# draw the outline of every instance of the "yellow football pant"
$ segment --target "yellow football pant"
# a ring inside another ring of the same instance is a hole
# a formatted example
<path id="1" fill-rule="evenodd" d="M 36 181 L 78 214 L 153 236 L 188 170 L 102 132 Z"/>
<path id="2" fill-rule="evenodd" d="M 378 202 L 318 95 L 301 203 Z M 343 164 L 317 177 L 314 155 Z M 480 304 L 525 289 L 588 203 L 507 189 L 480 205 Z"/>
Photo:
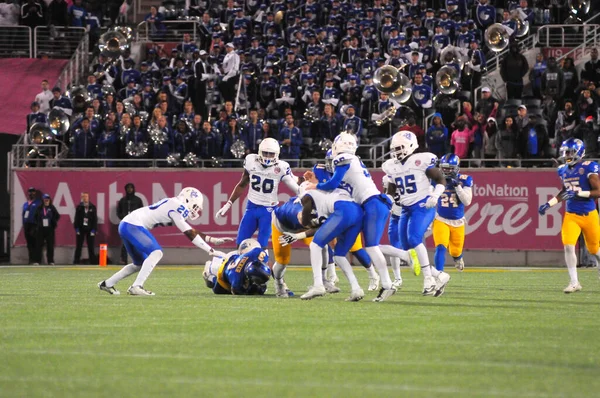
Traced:
<path id="1" fill-rule="evenodd" d="M 600 248 L 600 228 L 598 211 L 594 210 L 585 216 L 575 214 L 575 213 L 566 212 L 564 216 L 561 233 L 563 245 L 576 245 L 578 239 L 582 231 L 583 233 L 586 246 L 590 254 L 596 254 Z"/>
<path id="2" fill-rule="evenodd" d="M 464 245 L 465 235 L 465 225 L 458 227 L 451 226 L 437 219 L 435 219 L 433 223 L 433 237 L 435 246 L 442 245 L 448 248 L 449 254 L 453 257 L 458 257 L 462 254 Z"/>

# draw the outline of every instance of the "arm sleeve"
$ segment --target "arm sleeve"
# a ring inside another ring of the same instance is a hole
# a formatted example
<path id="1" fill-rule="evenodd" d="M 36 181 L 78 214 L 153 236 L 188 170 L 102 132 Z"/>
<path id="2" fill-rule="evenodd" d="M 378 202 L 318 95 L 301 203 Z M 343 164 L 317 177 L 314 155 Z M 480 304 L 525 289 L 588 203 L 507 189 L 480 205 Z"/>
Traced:
<path id="1" fill-rule="evenodd" d="M 459 186 L 456 187 L 456 191 L 457 195 L 460 200 L 465 206 L 469 206 L 471 204 L 472 200 L 472 188 L 470 187 L 463 187 L 459 185 Z"/>
<path id="2" fill-rule="evenodd" d="M 336 166 L 333 176 L 326 182 L 317 184 L 317 189 L 327 191 L 331 191 L 335 189 L 339 186 L 343 179 L 343 178 L 349 169 L 350 165 L 348 164 L 344 165 Z"/>
<path id="3" fill-rule="evenodd" d="M 170 210 L 168 214 L 168 215 L 171 219 L 176 227 L 183 233 L 184 233 L 192 229 L 192 228 L 185 220 L 182 215 L 177 212 L 174 210 Z"/>
<path id="4" fill-rule="evenodd" d="M 294 177 L 290 174 L 286 174 L 283 178 L 282 176 L 282 181 L 293 191 L 295 195 L 297 194 L 299 190 L 299 186 L 296 181 Z"/>

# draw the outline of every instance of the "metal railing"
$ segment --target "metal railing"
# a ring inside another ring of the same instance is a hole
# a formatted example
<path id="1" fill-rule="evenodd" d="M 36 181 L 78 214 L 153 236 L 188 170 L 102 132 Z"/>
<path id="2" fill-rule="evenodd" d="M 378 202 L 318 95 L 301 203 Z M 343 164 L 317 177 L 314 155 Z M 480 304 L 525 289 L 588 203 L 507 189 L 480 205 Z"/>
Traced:
<path id="1" fill-rule="evenodd" d="M 563 59 L 569 57 L 574 58 L 575 62 L 580 58 L 585 56 L 587 51 L 593 48 L 597 48 L 600 43 L 600 30 L 596 30 L 595 34 L 591 35 L 586 38 L 584 38 L 582 43 L 576 47 L 575 47 L 566 53 L 558 57 L 557 60 L 559 62 Z M 599 24 L 595 26 L 600 26 Z"/>
<path id="2" fill-rule="evenodd" d="M 67 59 L 72 56 L 74 50 L 76 49 L 83 38 L 88 36 L 85 28 L 81 27 L 68 27 L 54 26 L 51 28 L 47 26 L 39 26 L 34 29 L 34 52 L 33 57 L 37 58 L 42 55 L 48 56 L 50 58 L 63 59 Z"/>
<path id="3" fill-rule="evenodd" d="M 189 33 L 191 37 L 192 41 L 199 41 L 202 37 L 201 33 L 203 28 L 198 20 L 168 20 L 162 22 L 165 26 L 166 29 L 158 32 L 153 30 L 153 24 L 143 21 L 137 25 L 136 34 L 136 40 L 143 42 L 155 41 L 164 42 L 171 42 L 182 41 L 184 33 Z"/>
<path id="4" fill-rule="evenodd" d="M 80 79 L 89 72 L 89 37 L 85 34 L 80 41 L 75 51 L 69 61 L 60 74 L 56 85 L 64 91 L 68 89 L 66 88 L 73 83 L 79 83 Z"/>
<path id="5" fill-rule="evenodd" d="M 27 26 L 0 26 L 0 58 L 32 58 L 34 53 L 33 50 L 33 41 L 31 28 Z"/>
<path id="6" fill-rule="evenodd" d="M 577 47 L 590 36 L 597 36 L 599 31 L 600 25 L 594 24 L 585 24 L 581 25 L 547 25 L 539 27 L 536 37 L 536 42 L 545 47 Z"/>

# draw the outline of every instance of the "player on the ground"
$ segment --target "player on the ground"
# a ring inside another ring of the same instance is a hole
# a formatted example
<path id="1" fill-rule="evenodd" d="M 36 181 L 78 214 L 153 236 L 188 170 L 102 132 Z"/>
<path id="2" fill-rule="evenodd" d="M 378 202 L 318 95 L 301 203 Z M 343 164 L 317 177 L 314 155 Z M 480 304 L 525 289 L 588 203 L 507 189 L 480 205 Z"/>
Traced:
<path id="1" fill-rule="evenodd" d="M 298 216 L 300 223 L 304 226 L 311 229 L 305 232 L 297 233 L 283 233 L 288 239 L 282 240 L 282 244 L 290 244 L 297 240 L 312 236 L 314 236 L 309 246 L 313 276 L 313 283 L 308 292 L 301 296 L 301 299 L 307 300 L 324 295 L 326 291 L 324 284 L 324 277 L 326 273 L 326 262 L 328 254 L 327 244 L 336 239 L 334 250 L 334 261 L 343 271 L 351 286 L 351 294 L 346 301 L 360 301 L 364 296 L 364 292 L 360 287 L 349 262 L 346 257 L 362 228 L 363 210 L 361 206 L 355 203 L 347 192 L 339 189 L 329 192 L 312 189 L 307 191 L 301 199 L 302 211 Z"/>
<path id="2" fill-rule="evenodd" d="M 364 213 L 362 231 L 364 235 L 366 250 L 381 279 L 381 288 L 377 297 L 374 301 L 380 302 L 385 300 L 396 292 L 388 272 L 385 258 L 379 247 L 380 241 L 385 228 L 385 224 L 391 208 L 391 200 L 380 192 L 377 188 L 365 166 L 355 154 L 358 146 L 355 137 L 350 134 L 342 133 L 335 138 L 332 149 L 333 157 L 334 173 L 331 179 L 324 183 L 317 184 L 316 189 L 331 191 L 339 188 L 347 191 L 352 197 L 354 201 L 362 206 Z M 408 254 L 397 249 L 399 257 L 409 258 Z"/>
<path id="3" fill-rule="evenodd" d="M 561 232 L 565 255 L 565 259 L 570 279 L 569 285 L 564 289 L 564 293 L 572 293 L 582 290 L 581 285 L 578 280 L 577 269 L 577 258 L 575 250 L 575 246 L 580 235 L 583 231 L 585 243 L 589 253 L 593 255 L 600 261 L 600 229 L 598 213 L 595 202 L 600 196 L 600 180 L 598 176 L 599 166 L 595 161 L 584 161 L 585 151 L 584 144 L 580 139 L 570 138 L 563 142 L 559 150 L 560 160 L 565 163 L 558 167 L 558 175 L 564 185 L 559 193 L 539 208 L 539 214 L 544 215 L 549 208 L 561 202 L 566 201 L 566 207 Z"/>
<path id="4" fill-rule="evenodd" d="M 388 184 L 388 194 L 393 195 L 399 190 L 402 212 L 400 217 L 399 230 L 400 243 L 403 250 L 415 249 L 419 260 L 424 278 L 423 295 L 430 295 L 439 296 L 443 294 L 445 287 L 450 279 L 450 275 L 444 272 L 437 271 L 430 263 L 427 251 L 423 242 L 425 233 L 435 216 L 435 208 L 439 199 L 445 189 L 445 180 L 441 171 L 436 166 L 437 158 L 434 154 L 427 152 L 414 154 L 419 145 L 414 133 L 407 131 L 399 131 L 393 136 L 390 148 L 391 158 L 382 165 L 382 169 L 393 182 Z M 432 180 L 436 184 L 432 193 L 430 189 Z"/>
<path id="5" fill-rule="evenodd" d="M 453 258 L 456 268 L 461 272 L 464 268 L 463 251 L 465 236 L 465 206 L 469 206 L 472 201 L 472 191 L 473 181 L 472 177 L 460 173 L 460 158 L 456 155 L 451 153 L 443 156 L 440 160 L 439 166 L 446 180 L 445 192 L 440 196 L 437 206 L 437 211 L 433 225 L 433 238 L 436 249 L 434 260 L 435 266 L 438 271 L 444 271 L 446 249 Z"/>
<path id="6" fill-rule="evenodd" d="M 279 159 L 280 147 L 279 143 L 274 138 L 266 138 L 259 145 L 258 154 L 250 154 L 246 156 L 244 164 L 244 171 L 241 179 L 234 189 L 225 205 L 216 213 L 216 217 L 224 217 L 234 203 L 243 193 L 249 184 L 248 201 L 244 215 L 239 225 L 237 241 L 238 246 L 244 240 L 250 238 L 258 229 L 258 235 L 257 239 L 263 249 L 267 248 L 268 240 L 271 235 L 271 213 L 278 204 L 278 192 L 280 182 L 284 182 L 294 193 L 298 192 L 299 187 L 288 163 Z"/>
<path id="7" fill-rule="evenodd" d="M 290 293 L 286 286 L 283 277 L 287 266 L 290 262 L 291 258 L 291 245 L 286 240 L 284 233 L 301 233 L 307 231 L 307 228 L 301 225 L 297 215 L 302 212 L 302 205 L 300 201 L 297 197 L 292 197 L 288 201 L 274 210 L 272 218 L 272 244 L 275 261 L 273 267 L 273 276 L 276 292 L 276 297 L 283 298 L 289 297 Z M 327 293 L 336 293 L 341 290 L 328 280 L 324 279 L 324 285 Z M 313 237 L 306 237 L 301 239 L 309 248 Z M 303 186 L 308 182 L 304 182 L 300 187 L 300 195 L 303 195 Z"/>
<path id="8" fill-rule="evenodd" d="M 198 190 L 188 186 L 181 191 L 177 197 L 167 198 L 157 202 L 152 205 L 140 208 L 127 215 L 120 223 L 118 228 L 119 234 L 133 263 L 127 265 L 108 279 L 99 283 L 98 287 L 102 290 L 115 295 L 121 294 L 115 287 L 116 283 L 134 273 L 139 272 L 138 276 L 128 290 L 129 294 L 134 295 L 153 296 L 153 292 L 144 289 L 144 284 L 152 271 L 163 255 L 162 249 L 150 231 L 153 227 L 174 225 L 190 239 L 192 243 L 212 256 L 224 254 L 215 250 L 208 244 L 220 245 L 234 239 L 230 238 L 215 238 L 204 234 L 194 229 L 187 223 L 185 219 L 196 220 L 203 207 L 203 194 Z"/>
<path id="9" fill-rule="evenodd" d="M 369 275 L 369 282 L 368 291 L 375 291 L 379 289 L 380 278 L 371 262 L 369 255 L 363 247 L 362 241 L 360 233 L 350 251 L 354 256 L 367 271 Z M 332 151 L 330 148 L 326 153 L 325 164 L 317 164 L 313 167 L 312 174 L 315 183 L 321 182 L 323 183 L 328 181 L 333 176 L 333 156 Z M 328 279 L 334 284 L 339 280 L 336 273 L 335 264 L 333 261 L 333 256 L 330 256 L 329 263 L 327 266 Z M 305 175 L 305 180 L 307 176 L 308 171 Z"/>
<path id="10" fill-rule="evenodd" d="M 246 239 L 239 245 L 238 250 L 226 254 L 224 258 L 215 256 L 212 261 L 207 262 L 203 273 L 203 277 L 208 288 L 212 289 L 215 294 L 250 295 L 264 295 L 267 289 L 267 282 L 271 275 L 271 271 L 267 264 L 268 262 L 268 253 L 262 249 L 257 241 L 253 239 Z"/>

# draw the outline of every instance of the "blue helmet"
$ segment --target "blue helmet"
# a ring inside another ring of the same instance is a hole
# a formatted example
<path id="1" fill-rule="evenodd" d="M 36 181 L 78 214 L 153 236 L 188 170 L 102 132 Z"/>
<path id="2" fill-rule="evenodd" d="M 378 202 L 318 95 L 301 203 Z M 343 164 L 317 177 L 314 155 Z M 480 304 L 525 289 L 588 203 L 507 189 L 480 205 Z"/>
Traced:
<path id="1" fill-rule="evenodd" d="M 579 139 L 573 138 L 569 138 L 562 143 L 559 152 L 559 160 L 569 165 L 573 165 L 582 159 L 585 155 L 585 150 L 584 143 Z"/>
<path id="2" fill-rule="evenodd" d="M 256 260 L 249 264 L 245 269 L 245 273 L 250 282 L 260 285 L 266 283 L 269 279 L 271 275 L 271 271 L 269 267 L 263 262 Z"/>
<path id="3" fill-rule="evenodd" d="M 325 160 L 325 168 L 328 172 L 333 173 L 333 156 L 332 149 L 328 149 L 330 150 L 327 150 Z"/>
<path id="4" fill-rule="evenodd" d="M 439 166 L 444 176 L 449 177 L 456 177 L 459 171 L 460 158 L 454 154 L 450 153 L 443 156 L 440 160 Z"/>

